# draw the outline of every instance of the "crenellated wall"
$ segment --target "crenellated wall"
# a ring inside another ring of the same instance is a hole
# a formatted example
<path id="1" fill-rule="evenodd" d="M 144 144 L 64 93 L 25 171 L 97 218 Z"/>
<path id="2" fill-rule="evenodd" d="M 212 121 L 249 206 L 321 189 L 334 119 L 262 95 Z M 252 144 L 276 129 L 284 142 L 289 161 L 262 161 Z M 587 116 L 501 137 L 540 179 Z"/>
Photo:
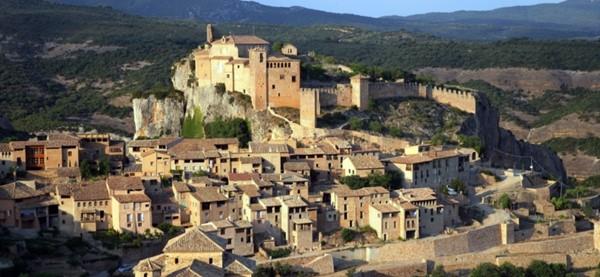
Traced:
<path id="1" fill-rule="evenodd" d="M 309 88 L 301 88 L 301 94 L 309 92 L 317 96 L 317 111 L 316 115 L 320 115 L 320 107 L 331 107 L 335 106 L 348 107 L 355 106 L 362 110 L 367 108 L 369 100 L 375 100 L 410 97 L 418 97 L 430 99 L 436 102 L 453 107 L 468 113 L 475 113 L 476 109 L 477 101 L 474 93 L 467 91 L 437 86 L 429 86 L 416 83 L 394 82 L 371 82 L 365 77 L 360 76 L 351 78 L 351 84 L 339 84 L 335 87 Z M 310 115 L 304 113 L 305 123 L 307 119 Z M 302 101 L 300 101 L 300 109 L 302 115 Z"/>
<path id="2" fill-rule="evenodd" d="M 374 83 L 369 83 L 369 93 L 370 99 L 383 99 L 387 98 L 410 97 L 419 97 L 419 84 L 417 83 L 386 82 L 376 82 Z"/>
<path id="3" fill-rule="evenodd" d="M 476 113 L 476 99 L 474 94 L 470 92 L 456 89 L 435 86 L 429 89 L 431 89 L 430 95 L 428 92 L 427 98 L 431 99 L 441 104 L 448 105 L 469 113 Z"/>
<path id="4" fill-rule="evenodd" d="M 338 84 L 337 87 L 325 88 L 315 88 L 314 90 L 318 91 L 320 98 L 320 106 L 323 107 L 341 106 L 346 107 L 352 107 L 352 86 L 348 84 Z"/>

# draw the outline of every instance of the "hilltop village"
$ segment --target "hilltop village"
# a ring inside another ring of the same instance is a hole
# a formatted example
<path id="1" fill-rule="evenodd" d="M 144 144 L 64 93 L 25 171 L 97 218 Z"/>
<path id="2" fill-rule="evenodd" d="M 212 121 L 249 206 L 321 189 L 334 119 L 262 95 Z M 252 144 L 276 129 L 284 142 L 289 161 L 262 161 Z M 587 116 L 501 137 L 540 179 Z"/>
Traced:
<path id="1" fill-rule="evenodd" d="M 231 35 L 215 38 L 209 24 L 207 42 L 193 51 L 190 80 L 198 87 L 218 87 L 250 97 L 253 111 L 266 111 L 285 120 L 295 132 L 292 136 L 251 141 L 246 145 L 237 138 L 187 138 L 177 133 L 153 138 L 119 139 L 109 134 L 87 133 L 46 133 L 27 140 L 0 144 L 0 174 L 5 182 L 0 187 L 0 227 L 15 241 L 6 249 L 15 257 L 22 256 L 37 237 L 59 237 L 72 242 L 75 237 L 98 251 L 128 258 L 125 247 L 141 249 L 132 260 L 122 261 L 117 272 L 137 276 L 268 276 L 276 273 L 283 276 L 340 274 L 358 272 L 387 276 L 425 276 L 441 266 L 448 271 L 464 274 L 484 262 L 500 265 L 506 262 L 525 267 L 535 260 L 566 265 L 569 269 L 583 271 L 593 269 L 600 261 L 600 227 L 589 213 L 579 208 L 561 209 L 550 200 L 562 193 L 563 181 L 551 178 L 533 168 L 495 168 L 477 148 L 458 145 L 434 145 L 428 142 L 412 143 L 403 140 L 348 132 L 329 132 L 316 126 L 324 105 L 365 111 L 372 100 L 403 98 L 426 99 L 471 114 L 479 112 L 476 92 L 403 82 L 381 82 L 359 74 L 350 77 L 350 82 L 327 87 L 303 87 L 299 51 L 293 44 L 285 44 L 277 54 L 270 50 L 270 43 L 258 37 Z M 99 273 L 95 265 L 99 259 L 90 258 L 83 262 L 42 266 L 38 270 L 51 268 L 62 276 L 72 266 Z M 276 113 L 275 108 L 291 108 L 299 111 L 299 122 L 295 123 Z M 572 199 L 578 206 L 598 210 L 598 197 Z M 115 250 L 106 245 L 119 241 Z"/>

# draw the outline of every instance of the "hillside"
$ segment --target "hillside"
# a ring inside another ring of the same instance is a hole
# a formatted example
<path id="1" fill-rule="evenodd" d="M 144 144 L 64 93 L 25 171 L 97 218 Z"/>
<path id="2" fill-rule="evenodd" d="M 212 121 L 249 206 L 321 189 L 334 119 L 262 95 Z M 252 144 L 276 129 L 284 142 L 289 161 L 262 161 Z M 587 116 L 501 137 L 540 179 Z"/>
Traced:
<path id="1" fill-rule="evenodd" d="M 594 37 L 600 36 L 600 19 L 597 15 L 600 11 L 600 4 L 592 0 L 569 0 L 562 3 L 517 7 L 512 7 L 480 12 L 462 11 L 450 13 L 434 13 L 404 17 L 392 16 L 377 18 L 347 14 L 332 13 L 299 7 L 271 7 L 251 1 L 229 0 L 173 0 L 169 1 L 151 0 L 51 0 L 60 3 L 93 6 L 108 6 L 135 15 L 181 19 L 193 19 L 203 22 L 276 24 L 296 26 L 308 26 L 318 24 L 344 25 L 381 30 L 393 31 L 403 29 L 415 32 L 423 32 L 442 37 L 475 40 L 490 40 L 520 37 L 543 38 L 541 39 L 556 38 Z"/>
<path id="2" fill-rule="evenodd" d="M 18 131 L 33 131 L 61 128 L 93 128 L 125 134 L 133 134 L 130 99 L 132 95 L 142 96 L 150 93 L 165 98 L 173 93 L 169 80 L 172 63 L 183 57 L 204 40 L 204 25 L 187 21 L 168 21 L 132 16 L 107 8 L 83 7 L 53 4 L 36 0 L 8 0 L 0 2 L 0 86 L 2 88 L 0 113 L 10 121 Z M 389 79 L 412 77 L 404 72 L 424 67 L 470 68 L 507 67 L 556 68 L 578 70 L 600 70 L 600 58 L 596 53 L 600 42 L 582 41 L 544 41 L 514 40 L 490 43 L 453 42 L 407 32 L 379 32 L 350 27 L 317 26 L 301 27 L 258 25 L 219 24 L 216 29 L 223 34 L 231 33 L 242 34 L 254 33 L 271 41 L 288 41 L 298 45 L 303 53 L 314 51 L 333 61 L 352 65 L 354 69 L 374 76 Z"/>

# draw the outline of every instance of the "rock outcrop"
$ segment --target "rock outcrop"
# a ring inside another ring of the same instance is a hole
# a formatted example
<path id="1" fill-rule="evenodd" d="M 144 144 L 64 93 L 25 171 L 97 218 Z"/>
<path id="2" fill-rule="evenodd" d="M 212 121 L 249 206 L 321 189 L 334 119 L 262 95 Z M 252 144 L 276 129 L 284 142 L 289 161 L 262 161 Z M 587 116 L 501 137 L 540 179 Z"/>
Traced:
<path id="1" fill-rule="evenodd" d="M 134 118 L 136 133 L 135 137 L 154 137 L 167 134 L 181 135 L 182 124 L 185 118 L 194 116 L 196 112 L 201 112 L 205 122 L 212 122 L 216 117 L 227 118 L 244 118 L 250 123 L 253 141 L 263 141 L 273 138 L 284 138 L 289 136 L 291 132 L 289 125 L 284 121 L 272 116 L 267 112 L 260 112 L 253 110 L 250 98 L 240 93 L 234 92 L 220 92 L 213 86 L 203 87 L 198 87 L 192 65 L 192 57 L 187 57 L 176 63 L 173 67 L 173 75 L 171 80 L 174 88 L 184 93 L 183 101 L 170 98 L 159 100 L 152 96 L 146 99 L 133 99 Z"/>
<path id="2" fill-rule="evenodd" d="M 496 108 L 492 106 L 488 98 L 481 93 L 477 95 L 477 111 L 475 115 L 464 122 L 460 132 L 465 135 L 478 136 L 484 144 L 485 149 L 483 155 L 485 160 L 489 161 L 493 166 L 509 168 L 519 168 L 528 169 L 532 164 L 535 170 L 544 173 L 546 176 L 565 181 L 567 176 L 563 163 L 556 153 L 544 146 L 528 143 L 522 140 L 518 140 L 511 132 L 499 127 L 500 117 Z"/>
<path id="3" fill-rule="evenodd" d="M 158 137 L 164 135 L 178 135 L 180 132 L 182 119 L 184 115 L 184 105 L 179 100 L 172 98 L 158 99 L 152 95 L 150 97 L 143 99 L 133 99 L 132 103 L 134 115 L 135 131 L 135 138 L 143 137 L 150 138 Z"/>

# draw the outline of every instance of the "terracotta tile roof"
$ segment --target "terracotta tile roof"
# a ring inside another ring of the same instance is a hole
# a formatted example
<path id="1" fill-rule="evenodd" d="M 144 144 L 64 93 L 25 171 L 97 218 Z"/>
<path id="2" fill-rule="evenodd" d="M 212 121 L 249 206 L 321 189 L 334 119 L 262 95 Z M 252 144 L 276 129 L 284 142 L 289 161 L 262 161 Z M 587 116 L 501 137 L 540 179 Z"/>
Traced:
<path id="1" fill-rule="evenodd" d="M 294 149 L 293 155 L 323 155 L 326 153 L 320 148 L 316 147 L 314 148 L 298 148 Z"/>
<path id="2" fill-rule="evenodd" d="M 46 193 L 40 190 L 37 190 L 31 187 L 24 183 L 19 181 L 0 186 L 0 191 L 2 191 L 2 195 L 8 199 L 18 200 L 36 197 L 44 195 Z"/>
<path id="3" fill-rule="evenodd" d="M 191 178 L 191 182 L 189 182 L 193 185 L 215 186 L 221 186 L 226 184 L 227 183 L 218 179 L 214 179 L 207 176 L 195 176 Z"/>
<path id="4" fill-rule="evenodd" d="M 229 199 L 228 198 L 219 192 L 219 188 L 213 187 L 205 187 L 203 188 L 196 188 L 192 195 L 193 196 L 199 201 L 202 203 L 221 201 L 225 201 Z"/>
<path id="5" fill-rule="evenodd" d="M 284 170 L 291 171 L 306 171 L 310 170 L 310 166 L 309 166 L 308 162 L 304 161 L 299 161 L 301 162 L 288 162 L 284 163 Z"/>
<path id="6" fill-rule="evenodd" d="M 253 274 L 256 269 L 256 262 L 251 259 L 234 255 L 230 253 L 224 253 L 224 257 L 223 268 L 227 271 L 228 275 L 239 276 L 249 276 Z"/>
<path id="7" fill-rule="evenodd" d="M 262 158 L 257 156 L 253 156 L 255 157 L 242 157 L 240 158 L 240 162 L 243 164 L 261 164 L 262 162 Z"/>
<path id="8" fill-rule="evenodd" d="M 289 207 L 304 207 L 309 205 L 299 196 L 295 195 L 296 196 L 279 196 L 280 201 L 284 204 Z"/>
<path id="9" fill-rule="evenodd" d="M 135 271 L 144 272 L 149 272 L 158 271 L 162 270 L 163 266 L 162 264 L 153 259 L 149 258 L 140 261 L 134 268 Z"/>
<path id="10" fill-rule="evenodd" d="M 177 202 L 175 198 L 172 190 L 167 189 L 160 192 L 152 193 L 148 193 L 148 197 L 150 198 L 153 205 L 158 204 L 177 204 Z"/>
<path id="11" fill-rule="evenodd" d="M 392 205 L 390 204 L 374 204 L 370 206 L 374 207 L 373 208 L 382 213 L 388 213 L 399 212 L 400 210 Z"/>
<path id="12" fill-rule="evenodd" d="M 162 137 L 158 139 L 157 144 L 157 145 L 166 146 L 168 149 L 182 140 L 182 138 L 176 137 Z"/>
<path id="13" fill-rule="evenodd" d="M 146 194 L 142 194 L 134 193 L 136 194 L 117 195 L 113 195 L 113 196 L 117 202 L 121 203 L 138 203 L 151 202 L 151 200 Z"/>
<path id="14" fill-rule="evenodd" d="M 436 194 L 431 188 L 414 188 L 410 189 L 400 189 L 395 191 L 400 195 L 401 199 L 402 198 L 408 201 L 426 201 L 435 200 L 437 199 Z"/>
<path id="15" fill-rule="evenodd" d="M 81 177 L 81 173 L 78 167 L 60 167 L 62 168 L 58 168 L 56 172 L 58 177 Z"/>
<path id="16" fill-rule="evenodd" d="M 25 148 L 27 146 L 44 146 L 47 148 L 71 147 L 75 147 L 79 146 L 79 140 L 51 140 L 41 141 L 31 140 L 29 141 L 15 141 L 9 142 L 9 145 L 12 150 Z"/>
<path id="17" fill-rule="evenodd" d="M 229 183 L 230 182 L 249 181 L 254 180 L 258 180 L 259 178 L 259 174 L 255 173 L 229 173 L 228 176 Z"/>
<path id="18" fill-rule="evenodd" d="M 216 267 L 217 266 L 207 264 L 198 260 L 194 260 L 191 264 L 181 269 L 175 271 L 166 275 L 166 276 L 171 277 L 220 277 L 224 276 L 223 269 Z"/>
<path id="19" fill-rule="evenodd" d="M 267 45 L 270 43 L 256 36 L 250 35 L 231 35 L 229 36 L 223 36 L 225 37 L 215 39 L 212 43 L 213 44 L 224 44 L 245 45 Z"/>
<path id="20" fill-rule="evenodd" d="M 386 160 L 393 163 L 404 164 L 416 164 L 430 162 L 434 160 L 448 158 L 461 156 L 461 154 L 455 150 L 443 150 L 441 151 L 432 151 L 411 155 L 400 156 L 388 159 Z"/>
<path id="21" fill-rule="evenodd" d="M 276 144 L 260 143 L 251 142 L 249 145 L 250 152 L 257 153 L 289 153 L 289 148 L 287 144 Z"/>
<path id="22" fill-rule="evenodd" d="M 237 138 L 206 138 L 208 139 L 203 139 L 204 141 L 204 143 L 214 145 L 222 145 L 239 144 L 239 139 Z"/>
<path id="23" fill-rule="evenodd" d="M 128 173 L 141 172 L 142 170 L 142 165 L 140 164 L 129 164 L 128 166 L 124 168 L 124 172 Z"/>
<path id="24" fill-rule="evenodd" d="M 262 204 L 258 203 L 252 203 L 254 204 L 250 204 L 250 207 L 251 211 L 260 211 L 265 210 L 265 208 Z"/>
<path id="25" fill-rule="evenodd" d="M 173 186 L 176 192 L 180 193 L 187 192 L 191 192 L 191 190 L 189 186 L 185 183 L 181 182 L 173 182 Z"/>
<path id="26" fill-rule="evenodd" d="M 107 182 L 108 187 L 112 190 L 143 190 L 144 188 L 142 181 L 140 177 L 135 177 L 115 176 L 109 176 L 106 182 Z"/>
<path id="27" fill-rule="evenodd" d="M 178 159 L 203 159 L 211 157 L 221 157 L 215 145 L 224 144 L 229 144 L 238 143 L 236 139 L 183 139 L 178 143 L 170 148 L 168 151 L 169 154 Z"/>
<path id="28" fill-rule="evenodd" d="M 168 241 L 166 245 L 163 249 L 163 253 L 195 253 L 218 252 L 225 252 L 225 246 L 224 241 L 206 233 L 197 228 L 191 228 L 191 229 L 180 235 Z"/>
<path id="29" fill-rule="evenodd" d="M 353 164 L 356 169 L 379 169 L 384 168 L 383 162 L 379 161 L 380 160 L 375 157 L 371 156 L 352 156 L 347 158 Z"/>
<path id="30" fill-rule="evenodd" d="M 279 206 L 281 206 L 281 203 L 279 199 L 274 197 L 269 197 L 271 198 L 263 198 L 259 199 L 259 202 L 266 207 Z"/>
<path id="31" fill-rule="evenodd" d="M 130 147 L 146 147 L 153 148 L 157 146 L 158 144 L 158 140 L 154 139 L 150 140 L 133 140 L 127 143 L 127 146 Z"/>
<path id="32" fill-rule="evenodd" d="M 96 182 L 84 183 L 72 185 L 63 189 L 58 189 L 62 195 L 64 189 L 69 189 L 71 195 L 75 201 L 85 201 L 102 200 L 106 200 L 110 199 L 109 194 L 104 181 L 94 181 Z"/>
<path id="33" fill-rule="evenodd" d="M 238 185 L 237 187 L 245 194 L 249 196 L 250 197 L 257 197 L 261 196 L 257 186 L 253 185 Z"/>
<path id="34" fill-rule="evenodd" d="M 325 154 L 332 155 L 339 154 L 339 150 L 335 149 L 336 148 L 332 145 L 328 143 L 319 143 L 319 148 L 322 149 Z"/>
<path id="35" fill-rule="evenodd" d="M 389 194 L 388 190 L 382 187 L 367 187 L 356 190 L 353 190 L 344 185 L 340 186 L 337 186 L 332 189 L 332 193 L 333 191 L 337 196 L 342 197 L 348 197 L 367 196 L 375 194 Z"/>
<path id="36" fill-rule="evenodd" d="M 402 209 L 407 210 L 414 210 L 418 209 L 418 207 L 411 203 L 407 201 L 401 201 L 399 204 Z"/>

